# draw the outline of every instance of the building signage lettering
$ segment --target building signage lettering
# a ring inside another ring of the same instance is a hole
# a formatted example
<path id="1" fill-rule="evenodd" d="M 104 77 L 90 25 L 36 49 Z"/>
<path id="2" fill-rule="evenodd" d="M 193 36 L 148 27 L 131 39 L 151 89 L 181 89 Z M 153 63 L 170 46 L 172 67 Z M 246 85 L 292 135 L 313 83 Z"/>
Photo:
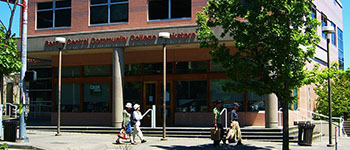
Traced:
<path id="1" fill-rule="evenodd" d="M 69 46 L 83 45 L 98 44 L 104 44 L 121 43 L 125 43 L 128 41 L 129 37 L 125 36 L 121 35 L 123 36 L 116 37 L 112 37 L 100 38 L 96 37 L 81 39 L 67 39 L 66 45 Z M 130 35 L 130 42 L 138 42 L 138 41 L 142 42 L 142 41 L 146 42 L 150 42 L 154 41 L 158 38 L 156 34 L 151 34 L 147 35 L 141 34 L 137 35 L 133 34 L 134 35 Z M 182 33 L 171 33 L 170 36 L 170 40 L 183 39 L 193 39 L 196 37 L 196 33 L 192 32 L 188 33 L 180 32 Z M 47 40 L 46 42 L 45 40 L 45 47 L 60 46 L 60 45 L 53 41 L 51 41 Z"/>

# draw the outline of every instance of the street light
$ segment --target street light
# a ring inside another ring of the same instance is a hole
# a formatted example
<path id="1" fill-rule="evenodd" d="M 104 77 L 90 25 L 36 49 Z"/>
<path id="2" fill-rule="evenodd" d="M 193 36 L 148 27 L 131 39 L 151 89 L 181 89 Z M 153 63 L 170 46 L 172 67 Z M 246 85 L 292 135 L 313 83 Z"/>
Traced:
<path id="1" fill-rule="evenodd" d="M 332 104 L 331 85 L 331 81 L 329 77 L 328 78 L 328 96 L 329 114 L 329 144 L 326 146 L 331 147 L 335 146 L 332 143 Z M 327 34 L 327 66 L 329 70 L 331 68 L 330 63 L 331 60 L 330 55 L 330 46 L 329 48 L 330 42 L 330 35 L 335 32 L 334 29 L 334 27 L 330 26 L 325 26 L 322 28 L 322 32 Z"/>
<path id="2" fill-rule="evenodd" d="M 166 140 L 166 98 L 167 100 L 166 93 L 166 55 L 167 57 L 166 52 L 166 41 L 165 41 L 161 44 L 163 44 L 163 138 L 160 140 Z M 160 32 L 159 34 L 159 38 L 166 39 L 170 39 L 170 33 L 168 32 Z"/>
<path id="3" fill-rule="evenodd" d="M 62 49 L 64 46 L 66 42 L 66 38 L 62 37 L 57 37 L 56 36 L 55 41 L 58 46 L 59 63 L 58 64 L 58 111 L 57 109 L 58 114 L 57 131 L 56 136 L 60 136 L 61 135 L 60 130 L 60 119 L 61 115 L 60 117 L 61 109 L 61 76 L 62 60 Z"/>

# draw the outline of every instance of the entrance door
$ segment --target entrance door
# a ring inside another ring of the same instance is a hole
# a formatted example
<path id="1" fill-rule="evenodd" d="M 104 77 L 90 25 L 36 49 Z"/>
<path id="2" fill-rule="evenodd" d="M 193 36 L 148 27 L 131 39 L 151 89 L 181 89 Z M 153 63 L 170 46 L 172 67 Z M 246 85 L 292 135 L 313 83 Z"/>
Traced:
<path id="1" fill-rule="evenodd" d="M 159 81 L 152 81 L 150 82 L 144 82 L 144 108 L 146 108 L 146 110 L 153 107 L 152 106 L 152 105 L 156 105 L 156 118 L 157 126 L 162 126 L 163 124 L 163 83 Z M 168 82 L 167 84 L 166 109 L 167 125 L 173 123 L 173 112 L 172 108 L 173 104 L 172 98 L 173 96 L 172 91 L 172 86 L 171 82 Z"/>

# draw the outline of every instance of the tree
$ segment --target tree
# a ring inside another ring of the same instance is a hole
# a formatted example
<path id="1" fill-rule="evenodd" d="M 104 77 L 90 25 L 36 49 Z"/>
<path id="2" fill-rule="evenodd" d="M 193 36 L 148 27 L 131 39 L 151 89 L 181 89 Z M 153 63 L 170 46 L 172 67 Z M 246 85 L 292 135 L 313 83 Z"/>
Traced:
<path id="1" fill-rule="evenodd" d="M 197 12 L 197 37 L 200 41 L 200 47 L 213 49 L 210 52 L 213 61 L 222 65 L 227 71 L 227 76 L 231 82 L 225 85 L 224 88 L 231 91 L 241 92 L 244 90 L 252 91 L 260 95 L 275 93 L 283 108 L 283 150 L 289 150 L 288 106 L 289 103 L 293 100 L 292 89 L 301 87 L 307 75 L 305 66 L 307 62 L 310 62 L 315 52 L 316 44 L 320 41 L 315 29 L 320 23 L 311 17 L 312 0 L 213 0 L 209 0 L 203 12 Z M 233 41 L 235 46 L 235 50 L 228 48 L 225 44 L 220 42 L 211 28 L 222 27 L 221 37 L 229 36 Z"/>
<path id="2" fill-rule="evenodd" d="M 7 29 L 5 25 L 0 19 L 0 89 L 1 93 L 0 94 L 1 102 L 3 102 L 3 76 L 6 75 L 10 74 L 10 73 L 19 71 L 22 65 L 22 64 L 19 59 L 18 51 L 17 50 L 16 39 L 14 38 L 15 34 L 12 34 L 11 30 L 12 26 L 13 18 L 15 13 L 16 7 L 16 5 L 10 4 L 10 2 L 16 4 L 18 3 L 18 0 L 14 0 L 10 1 L 8 0 L 7 3 L 10 10 L 10 14 L 9 25 Z"/>
<path id="3" fill-rule="evenodd" d="M 314 83 L 316 86 L 315 91 L 318 96 L 316 100 L 316 106 L 315 111 L 328 116 L 329 112 L 328 107 L 329 109 L 328 102 L 328 79 L 332 79 L 331 80 L 332 106 L 332 112 L 333 116 L 337 116 L 339 117 L 350 112 L 350 69 L 345 72 L 341 69 L 338 69 L 338 63 L 334 63 L 331 68 L 327 68 L 320 70 L 319 65 L 315 66 L 313 70 L 310 71 L 310 75 L 309 82 Z"/>

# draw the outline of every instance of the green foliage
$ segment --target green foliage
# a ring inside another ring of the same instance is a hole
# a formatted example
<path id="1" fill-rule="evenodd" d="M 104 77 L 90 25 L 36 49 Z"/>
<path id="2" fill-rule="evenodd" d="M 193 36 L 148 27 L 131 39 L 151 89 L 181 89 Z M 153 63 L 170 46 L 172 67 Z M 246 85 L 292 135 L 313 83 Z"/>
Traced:
<path id="1" fill-rule="evenodd" d="M 328 79 L 330 79 L 331 83 L 332 106 L 332 116 L 342 116 L 344 112 L 345 114 L 350 112 L 350 68 L 346 72 L 341 69 L 338 69 L 338 63 L 334 63 L 331 68 L 320 69 L 318 64 L 314 69 L 310 71 L 310 78 L 306 82 L 313 83 L 316 85 L 315 91 L 318 96 L 316 100 L 316 106 L 315 111 L 322 114 L 327 115 L 329 114 L 328 96 Z"/>
<path id="2" fill-rule="evenodd" d="M 310 61 L 315 52 L 316 43 L 320 42 L 315 30 L 319 22 L 311 17 L 312 0 L 209 0 L 203 12 L 197 12 L 197 22 L 198 26 L 197 33 L 201 48 L 209 48 L 213 50 L 210 53 L 214 62 L 218 63 L 224 67 L 227 71 L 228 77 L 232 82 L 226 84 L 224 88 L 229 91 L 241 92 L 244 90 L 252 91 L 260 95 L 272 93 L 276 94 L 279 100 L 290 103 L 294 98 L 292 95 L 292 89 L 302 87 L 303 81 L 307 76 L 305 67 L 306 63 Z M 222 37 L 231 37 L 237 50 L 233 53 L 224 43 L 220 43 L 216 34 Z M 216 27 L 223 28 L 222 32 L 216 33 L 211 29 Z"/>
<path id="3" fill-rule="evenodd" d="M 13 36 L 6 38 L 5 27 L 0 25 L 0 73 L 6 75 L 10 74 L 10 73 L 19 71 L 22 65 L 23 64 L 19 61 L 19 57 L 17 49 L 16 40 Z"/>
<path id="4" fill-rule="evenodd" d="M 6 143 L 2 144 L 0 144 L 0 150 L 4 150 L 8 148 L 8 144 Z"/>

